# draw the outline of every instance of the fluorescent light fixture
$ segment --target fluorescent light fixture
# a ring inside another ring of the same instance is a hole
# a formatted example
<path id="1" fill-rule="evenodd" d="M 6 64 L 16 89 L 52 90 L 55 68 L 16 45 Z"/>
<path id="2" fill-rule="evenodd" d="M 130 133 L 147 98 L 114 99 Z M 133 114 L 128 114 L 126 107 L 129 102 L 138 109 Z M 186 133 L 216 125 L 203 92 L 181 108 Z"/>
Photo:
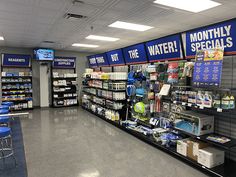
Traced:
<path id="1" fill-rule="evenodd" d="M 109 27 L 119 28 L 124 29 L 138 31 L 144 31 L 154 28 L 154 27 L 143 25 L 131 23 L 119 21 L 117 21 L 109 25 Z"/>
<path id="2" fill-rule="evenodd" d="M 0 40 L 4 40 L 4 37 L 2 36 L 0 36 Z"/>
<path id="3" fill-rule="evenodd" d="M 188 11 L 197 13 L 217 6 L 221 5 L 222 4 L 211 0 L 155 0 L 154 3 L 155 3 L 180 9 Z"/>
<path id="4" fill-rule="evenodd" d="M 121 39 L 117 38 L 103 36 L 91 35 L 90 35 L 86 37 L 86 39 L 97 40 L 104 41 L 108 41 L 113 42 Z"/>
<path id="5" fill-rule="evenodd" d="M 73 44 L 72 45 L 72 46 L 77 47 L 81 47 L 92 48 L 96 48 L 100 46 L 97 45 L 87 44 L 75 43 Z"/>

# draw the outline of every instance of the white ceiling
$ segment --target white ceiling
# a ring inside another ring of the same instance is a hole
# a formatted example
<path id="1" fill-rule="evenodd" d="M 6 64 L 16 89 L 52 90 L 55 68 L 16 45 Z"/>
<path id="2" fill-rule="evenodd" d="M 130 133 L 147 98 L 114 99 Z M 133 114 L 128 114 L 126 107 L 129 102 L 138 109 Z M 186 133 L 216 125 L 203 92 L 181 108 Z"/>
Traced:
<path id="1" fill-rule="evenodd" d="M 236 17 L 236 0 L 214 0 L 223 4 L 215 8 L 198 13 L 193 13 L 159 6 L 153 3 L 154 0 L 83 0 L 83 4 L 80 3 L 72 4 L 72 0 L 0 0 L 0 36 L 3 35 L 6 41 L 0 41 L 0 46 L 19 47 L 50 47 L 55 49 L 59 49 L 86 52 L 103 52 L 114 49 L 153 39 L 194 28 L 229 19 Z M 144 32 L 138 32 L 106 27 L 110 24 L 118 20 L 152 26 L 156 28 Z M 91 41 L 84 38 L 90 34 L 117 37 L 122 40 L 114 42 L 109 42 Z M 84 43 L 101 45 L 99 48 L 92 49 L 71 47 L 72 43 Z M 65 19 L 64 16 L 66 12 L 79 14 L 89 16 L 85 19 Z M 53 41 L 56 44 L 46 44 L 42 42 L 46 40 Z"/>

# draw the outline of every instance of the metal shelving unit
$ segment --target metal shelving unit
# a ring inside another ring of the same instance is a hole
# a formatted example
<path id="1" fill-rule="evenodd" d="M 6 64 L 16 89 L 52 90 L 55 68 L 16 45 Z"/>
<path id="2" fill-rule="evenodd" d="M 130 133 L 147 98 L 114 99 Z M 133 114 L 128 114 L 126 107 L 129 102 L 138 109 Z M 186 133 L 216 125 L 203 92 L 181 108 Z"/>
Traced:
<path id="1" fill-rule="evenodd" d="M 15 103 L 9 108 L 13 111 L 18 111 L 30 109 L 33 109 L 33 94 L 32 79 L 33 81 L 32 72 L 32 66 L 30 56 L 28 56 L 28 61 L 27 65 L 21 65 L 21 63 L 17 63 L 17 61 L 15 65 L 7 65 L 2 62 L 1 71 L 1 92 L 2 98 L 1 98 L 3 102 L 7 101 Z M 6 54 L 2 54 L 2 58 L 4 58 L 4 55 L 9 55 L 20 56 L 22 55 Z"/>
<path id="2" fill-rule="evenodd" d="M 52 107 L 56 108 L 57 107 L 62 107 L 77 106 L 78 104 L 77 84 L 77 76 L 71 76 L 71 74 L 76 74 L 75 59 L 76 58 L 70 57 L 54 57 L 56 58 L 54 61 L 52 65 L 51 72 L 51 77 L 52 103 Z M 63 65 L 64 64 L 68 62 L 68 60 L 73 60 L 73 66 L 72 66 L 66 67 L 68 66 Z M 52 73 L 57 73 L 60 75 L 56 75 Z M 55 64 L 55 61 L 57 62 L 59 63 Z M 60 62 L 63 64 L 61 65 L 60 66 Z M 65 59 L 66 61 L 63 60 Z"/>

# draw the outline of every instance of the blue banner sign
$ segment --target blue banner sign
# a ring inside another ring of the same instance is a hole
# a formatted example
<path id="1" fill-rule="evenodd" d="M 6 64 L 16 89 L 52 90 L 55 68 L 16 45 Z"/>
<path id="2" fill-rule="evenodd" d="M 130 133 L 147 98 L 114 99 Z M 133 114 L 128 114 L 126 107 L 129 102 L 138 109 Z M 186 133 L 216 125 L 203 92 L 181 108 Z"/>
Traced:
<path id="1" fill-rule="evenodd" d="M 200 28 L 186 33 L 186 54 L 187 58 L 194 58 L 196 51 L 206 49 L 210 49 L 214 48 L 223 47 L 226 55 L 235 54 L 236 54 L 236 20 L 229 20 L 231 21 L 224 22 L 206 27 Z"/>
<path id="2" fill-rule="evenodd" d="M 147 53 L 149 61 L 149 62 L 153 62 L 165 60 L 178 60 L 182 58 L 181 44 L 180 40 L 180 35 L 174 35 L 172 36 L 165 37 L 155 40 L 151 41 L 146 43 Z"/>
<path id="3" fill-rule="evenodd" d="M 2 54 L 2 66 L 7 66 L 22 67 L 30 67 L 31 63 L 30 61 L 31 57 L 30 55 L 13 54 Z"/>
<path id="4" fill-rule="evenodd" d="M 147 58 L 144 44 L 139 44 L 135 45 L 132 46 L 128 47 L 127 47 L 123 49 L 124 57 L 127 65 L 128 64 L 136 64 L 147 63 Z"/>
<path id="5" fill-rule="evenodd" d="M 121 49 L 117 49 L 117 50 L 110 51 L 106 53 L 108 62 L 110 63 L 110 66 L 112 66 L 125 65 L 123 54 Z"/>
<path id="6" fill-rule="evenodd" d="M 96 61 L 99 67 L 102 67 L 109 66 L 109 62 L 108 61 L 105 53 L 101 54 L 99 54 L 95 55 Z"/>
<path id="7" fill-rule="evenodd" d="M 76 57 L 62 57 L 56 56 L 54 59 L 53 63 L 53 67 L 56 68 L 67 68 L 71 69 L 75 68 L 75 65 Z"/>
<path id="8" fill-rule="evenodd" d="M 97 67 L 97 63 L 96 60 L 95 55 L 91 56 L 87 56 L 88 61 L 89 65 L 90 68 L 94 68 Z"/>

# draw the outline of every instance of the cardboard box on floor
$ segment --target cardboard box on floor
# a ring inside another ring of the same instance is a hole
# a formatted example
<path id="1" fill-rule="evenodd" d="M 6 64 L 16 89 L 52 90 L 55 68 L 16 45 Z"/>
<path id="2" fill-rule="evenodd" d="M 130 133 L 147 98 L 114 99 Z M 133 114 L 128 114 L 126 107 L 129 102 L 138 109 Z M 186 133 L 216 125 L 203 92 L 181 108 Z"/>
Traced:
<path id="1" fill-rule="evenodd" d="M 188 140 L 187 143 L 187 157 L 191 158 L 191 159 L 196 161 L 198 160 L 198 156 L 199 150 L 205 148 L 209 146 L 209 145 L 203 142 L 198 141 L 194 140 Z"/>

